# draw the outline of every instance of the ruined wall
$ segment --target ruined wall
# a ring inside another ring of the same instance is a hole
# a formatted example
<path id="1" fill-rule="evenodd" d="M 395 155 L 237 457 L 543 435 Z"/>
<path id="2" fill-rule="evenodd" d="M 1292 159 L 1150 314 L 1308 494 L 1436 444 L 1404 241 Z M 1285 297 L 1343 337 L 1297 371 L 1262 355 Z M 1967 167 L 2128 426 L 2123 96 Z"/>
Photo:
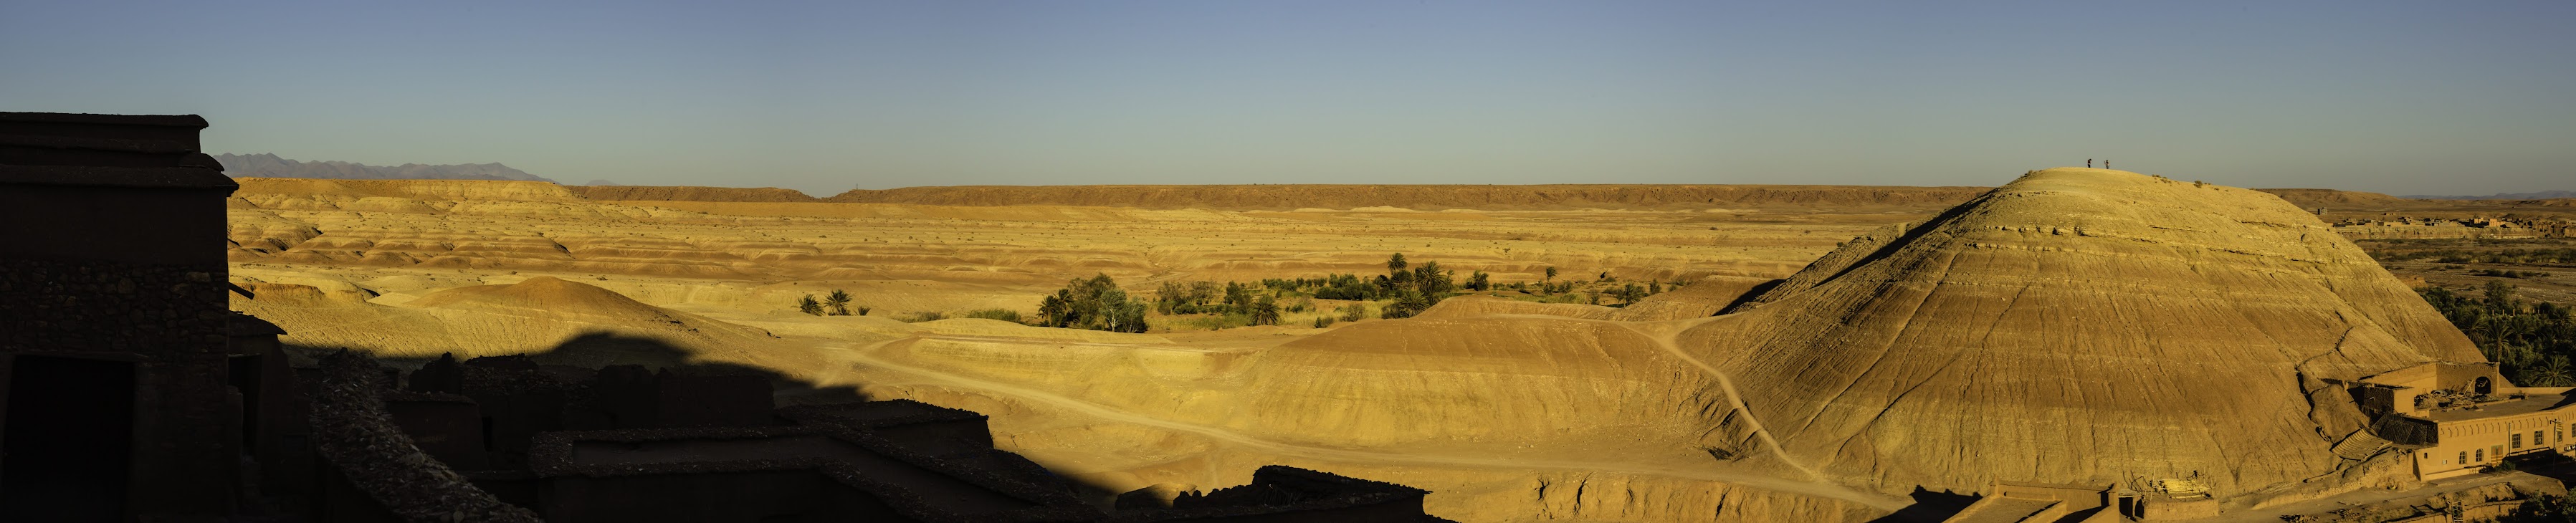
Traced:
<path id="1" fill-rule="evenodd" d="M 499 501 L 418 448 L 393 421 L 380 395 L 392 389 L 372 359 L 345 352 L 323 358 L 313 422 L 317 447 L 324 461 L 325 472 L 343 480 L 329 488 L 341 495 L 327 497 L 323 503 L 378 507 L 402 521 L 421 522 L 481 521 L 539 523 L 535 513 Z"/>

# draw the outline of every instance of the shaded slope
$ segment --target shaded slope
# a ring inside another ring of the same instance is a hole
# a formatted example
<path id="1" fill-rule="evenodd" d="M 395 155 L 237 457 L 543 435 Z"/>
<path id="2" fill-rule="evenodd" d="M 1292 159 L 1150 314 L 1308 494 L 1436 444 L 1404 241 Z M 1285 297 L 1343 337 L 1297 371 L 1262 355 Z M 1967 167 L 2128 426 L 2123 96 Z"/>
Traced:
<path id="1" fill-rule="evenodd" d="M 246 286 L 256 298 L 233 297 L 233 308 L 266 319 L 287 331 L 284 341 L 300 345 L 354 348 L 389 357 L 432 357 L 447 351 L 462 357 L 531 353 L 585 340 L 612 343 L 621 338 L 644 339 L 690 350 L 694 356 L 791 368 L 813 364 L 789 353 L 765 350 L 776 338 L 762 330 L 648 305 L 596 286 L 537 276 L 515 284 L 470 286 L 442 290 L 394 307 L 368 302 L 373 293 L 343 283 L 327 288 L 293 284 L 255 283 Z M 601 347 L 600 356 L 614 356 L 620 347 Z"/>
<path id="2" fill-rule="evenodd" d="M 2037 171 L 1899 235 L 1886 231 L 1847 243 L 1763 297 L 1766 303 L 1686 331 L 1679 343 L 1735 376 L 1745 400 L 1793 455 L 1831 476 L 1898 492 L 1917 484 L 1971 489 L 1992 478 L 2092 484 L 2205 473 L 2224 496 L 2328 472 L 2339 462 L 2328 446 L 2362 421 L 2341 395 L 2316 379 L 2353 378 L 2428 360 L 2481 361 L 2468 340 L 2363 253 L 2303 211 L 2263 192 L 2171 181 L 2119 171 L 2068 168 Z"/>

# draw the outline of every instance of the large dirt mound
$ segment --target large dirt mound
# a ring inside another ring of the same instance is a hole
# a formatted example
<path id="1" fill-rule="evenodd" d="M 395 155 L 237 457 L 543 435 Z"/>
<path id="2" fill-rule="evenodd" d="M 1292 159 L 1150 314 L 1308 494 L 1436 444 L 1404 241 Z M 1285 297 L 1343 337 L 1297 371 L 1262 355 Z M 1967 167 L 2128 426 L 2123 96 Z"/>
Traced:
<path id="1" fill-rule="evenodd" d="M 854 190 L 825 199 L 834 202 L 893 203 L 974 206 L 1059 205 L 1149 208 L 1153 209 L 1288 210 L 1311 208 L 1346 209 L 1370 207 L 1389 207 L 1422 210 L 1460 209 L 1527 210 L 1598 208 L 1690 208 L 1780 206 L 1837 207 L 1946 207 L 1987 190 L 1980 187 L 1926 187 L 1749 185 L 1318 185 L 1197 185 L 983 186 L 920 187 L 879 190 Z"/>
<path id="2" fill-rule="evenodd" d="M 662 320 L 667 317 L 667 311 L 602 288 L 539 275 L 514 284 L 471 286 L 438 291 L 406 304 L 413 307 L 471 308 L 488 312 L 508 311 L 532 315 L 580 315 L 651 321 Z"/>
<path id="3" fill-rule="evenodd" d="M 2203 474 L 2223 496 L 2330 472 L 2340 461 L 2327 449 L 2362 421 L 2347 396 L 2318 380 L 2353 378 L 2431 360 L 2483 361 L 2468 340 L 2394 277 L 2311 215 L 2269 194 L 2106 170 L 2065 168 L 2037 171 L 1919 225 L 1847 243 L 1764 296 L 1765 303 L 1683 332 L 1679 345 L 1733 375 L 1745 402 L 1792 457 L 1831 477 L 1894 491 L 1917 485 L 1969 489 L 1995 478 L 2089 484 Z"/>
<path id="4" fill-rule="evenodd" d="M 678 186 L 565 186 L 567 190 L 584 198 L 596 201 L 696 201 L 719 202 L 813 202 L 821 200 L 799 191 L 779 188 L 745 188 Z"/>

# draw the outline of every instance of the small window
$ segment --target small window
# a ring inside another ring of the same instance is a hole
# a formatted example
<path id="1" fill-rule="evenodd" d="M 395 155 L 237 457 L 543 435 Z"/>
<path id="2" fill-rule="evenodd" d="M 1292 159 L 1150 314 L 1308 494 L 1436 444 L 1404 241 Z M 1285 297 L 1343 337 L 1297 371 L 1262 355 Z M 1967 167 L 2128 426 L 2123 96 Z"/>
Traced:
<path id="1" fill-rule="evenodd" d="M 2517 432 L 2509 435 L 2509 448 L 2515 449 L 2519 449 L 2523 447 L 2523 440 L 2522 435 Z"/>
<path id="2" fill-rule="evenodd" d="M 2484 462 L 2486 454 L 2485 449 L 2477 449 L 2476 460 L 2478 462 Z"/>
<path id="3" fill-rule="evenodd" d="M 2457 463 L 2464 464 L 2469 462 L 2469 453 L 2466 451 L 2461 451 L 2458 455 Z"/>

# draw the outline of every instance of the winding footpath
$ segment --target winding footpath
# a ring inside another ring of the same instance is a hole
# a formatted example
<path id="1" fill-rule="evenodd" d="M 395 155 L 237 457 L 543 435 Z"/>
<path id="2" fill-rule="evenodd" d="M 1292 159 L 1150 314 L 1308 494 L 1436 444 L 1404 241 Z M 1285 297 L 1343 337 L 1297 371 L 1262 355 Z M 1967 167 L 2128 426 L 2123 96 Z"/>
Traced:
<path id="1" fill-rule="evenodd" d="M 1041 403 L 1106 420 L 1189 433 L 1269 453 L 1302 458 L 1374 464 L 1402 464 L 1536 470 L 1599 471 L 1715 481 L 1781 492 L 1840 500 L 1892 512 L 1912 504 L 1908 498 L 1863 492 L 1824 482 L 1791 480 L 1762 474 L 1700 468 L 1667 467 L 1633 463 L 1448 456 L 1377 452 L 1279 443 L 1220 428 L 1154 418 L 1040 390 L 974 378 L 887 361 L 870 355 L 879 347 L 904 340 L 899 339 L 858 347 L 842 344 L 823 345 L 844 362 L 904 374 L 923 380 L 925 384 L 956 386 Z M 1782 461 L 1813 476 L 1814 472 L 1782 455 Z M 1723 374 L 1684 356 L 1688 360 L 1724 379 Z M 923 339 L 952 338 L 947 336 L 923 335 Z M 1764 432 L 1765 441 L 1777 448 Z"/>

